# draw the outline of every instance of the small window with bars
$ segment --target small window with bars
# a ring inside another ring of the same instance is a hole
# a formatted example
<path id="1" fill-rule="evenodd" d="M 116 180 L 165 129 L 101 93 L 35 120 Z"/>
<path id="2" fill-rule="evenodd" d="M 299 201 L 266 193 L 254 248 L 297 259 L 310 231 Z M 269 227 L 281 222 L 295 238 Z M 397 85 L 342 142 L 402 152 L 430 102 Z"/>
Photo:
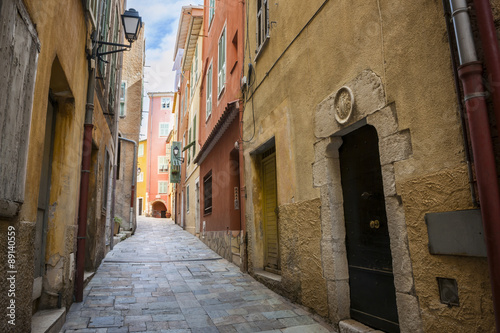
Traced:
<path id="1" fill-rule="evenodd" d="M 203 180 L 204 184 L 204 188 L 203 192 L 204 196 L 204 213 L 205 215 L 213 213 L 212 212 L 212 171 L 210 171 L 204 178 Z"/>

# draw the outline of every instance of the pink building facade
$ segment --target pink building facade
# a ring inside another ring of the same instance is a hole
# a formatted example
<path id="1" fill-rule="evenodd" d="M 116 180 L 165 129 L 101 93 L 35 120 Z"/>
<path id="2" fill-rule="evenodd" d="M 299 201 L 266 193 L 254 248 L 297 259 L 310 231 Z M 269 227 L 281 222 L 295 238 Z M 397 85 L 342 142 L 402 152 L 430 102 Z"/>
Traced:
<path id="1" fill-rule="evenodd" d="M 170 151 L 167 144 L 174 126 L 175 115 L 173 113 L 174 97 L 174 93 L 168 92 L 155 92 L 148 93 L 149 99 L 149 116 L 148 120 L 147 143 L 147 155 L 146 204 L 146 215 L 159 218 L 163 218 L 170 217 L 172 211 L 171 202 L 171 194 L 169 190 L 169 173 Z"/>

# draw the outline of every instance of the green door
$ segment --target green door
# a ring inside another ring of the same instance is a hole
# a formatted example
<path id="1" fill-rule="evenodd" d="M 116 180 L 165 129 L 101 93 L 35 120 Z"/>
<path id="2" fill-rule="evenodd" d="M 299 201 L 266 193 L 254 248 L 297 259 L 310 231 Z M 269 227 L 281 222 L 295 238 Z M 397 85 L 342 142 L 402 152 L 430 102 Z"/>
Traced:
<path id="1" fill-rule="evenodd" d="M 265 268 L 270 271 L 280 271 L 279 246 L 279 240 L 277 210 L 277 193 L 276 170 L 276 156 L 273 148 L 270 154 L 267 152 L 263 154 L 262 164 L 263 194 L 263 208 L 265 240 Z"/>

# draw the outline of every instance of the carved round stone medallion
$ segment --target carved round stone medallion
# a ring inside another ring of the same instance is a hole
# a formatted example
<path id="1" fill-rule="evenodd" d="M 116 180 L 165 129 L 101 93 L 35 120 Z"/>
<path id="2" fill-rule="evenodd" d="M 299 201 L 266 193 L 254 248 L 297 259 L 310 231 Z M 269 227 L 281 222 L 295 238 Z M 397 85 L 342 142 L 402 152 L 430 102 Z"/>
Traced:
<path id="1" fill-rule="evenodd" d="M 350 118 L 352 114 L 354 102 L 354 96 L 352 91 L 349 87 L 343 86 L 338 90 L 334 100 L 335 118 L 339 124 L 343 124 L 347 122 Z"/>

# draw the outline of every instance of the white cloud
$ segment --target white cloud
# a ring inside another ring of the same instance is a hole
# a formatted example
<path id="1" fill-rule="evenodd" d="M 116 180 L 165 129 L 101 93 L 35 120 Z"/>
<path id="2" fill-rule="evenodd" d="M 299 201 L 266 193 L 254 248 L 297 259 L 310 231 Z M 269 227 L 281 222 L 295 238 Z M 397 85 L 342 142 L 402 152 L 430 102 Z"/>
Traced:
<path id="1" fill-rule="evenodd" d="M 174 91 L 175 72 L 172 71 L 174 50 L 179 17 L 180 17 L 181 7 L 192 4 L 194 0 L 129 0 L 127 6 L 138 10 L 145 24 L 146 44 L 146 66 L 151 66 L 145 68 L 145 92 L 162 91 Z"/>
<path id="2" fill-rule="evenodd" d="M 175 73 L 172 69 L 174 61 L 174 53 L 178 22 L 180 15 L 182 6 L 193 4 L 198 6 L 198 2 L 203 5 L 203 0 L 127 0 L 127 8 L 133 8 L 138 11 L 145 25 L 146 49 L 146 67 L 144 71 L 145 76 L 143 106 L 143 110 L 149 110 L 149 100 L 147 96 L 147 92 L 170 92 L 174 90 Z M 145 133 L 146 130 L 144 126 L 147 122 L 147 116 L 145 116 L 142 123 L 141 129 L 141 133 Z"/>

